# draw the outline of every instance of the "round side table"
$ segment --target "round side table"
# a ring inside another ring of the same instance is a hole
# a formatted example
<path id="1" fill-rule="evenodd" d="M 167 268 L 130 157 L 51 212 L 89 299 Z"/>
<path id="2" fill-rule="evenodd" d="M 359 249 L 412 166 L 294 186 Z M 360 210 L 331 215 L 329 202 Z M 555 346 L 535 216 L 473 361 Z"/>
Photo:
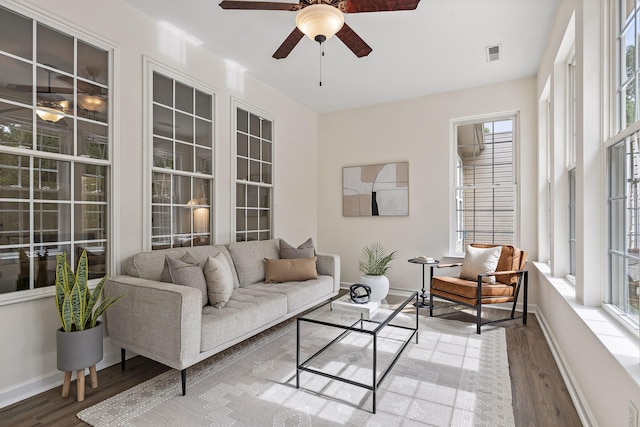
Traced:
<path id="1" fill-rule="evenodd" d="M 423 300 L 415 305 L 420 308 L 426 308 L 430 307 L 428 300 L 428 295 L 425 288 L 425 266 L 428 265 L 430 266 L 430 283 L 433 276 L 433 268 L 439 264 L 439 260 L 428 261 L 422 258 L 413 258 L 408 260 L 409 263 L 420 264 L 422 265 L 422 288 L 419 297 Z"/>

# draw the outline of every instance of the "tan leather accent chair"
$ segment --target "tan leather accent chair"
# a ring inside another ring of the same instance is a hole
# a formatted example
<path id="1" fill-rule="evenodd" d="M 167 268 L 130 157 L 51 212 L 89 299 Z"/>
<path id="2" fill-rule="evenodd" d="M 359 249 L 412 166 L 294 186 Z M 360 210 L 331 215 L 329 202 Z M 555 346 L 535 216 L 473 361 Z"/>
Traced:
<path id="1" fill-rule="evenodd" d="M 503 246 L 498 262 L 496 271 L 484 274 L 478 274 L 477 280 L 470 280 L 458 277 L 442 276 L 432 277 L 430 287 L 430 316 L 433 317 L 434 303 L 434 296 L 456 303 L 444 306 L 463 305 L 476 309 L 477 334 L 481 334 L 481 325 L 523 318 L 523 324 L 527 323 L 528 272 L 524 269 L 527 256 L 526 252 L 509 245 L 495 245 L 474 243 L 470 246 L 477 248 L 489 248 L 497 246 Z M 509 317 L 482 322 L 482 304 L 500 304 L 503 303 L 512 303 Z M 521 287 L 523 291 L 523 310 L 521 315 L 516 316 L 515 310 Z M 438 264 L 435 269 L 463 266 L 461 262 L 451 264 Z M 486 283 L 482 277 L 495 276 L 495 283 Z"/>

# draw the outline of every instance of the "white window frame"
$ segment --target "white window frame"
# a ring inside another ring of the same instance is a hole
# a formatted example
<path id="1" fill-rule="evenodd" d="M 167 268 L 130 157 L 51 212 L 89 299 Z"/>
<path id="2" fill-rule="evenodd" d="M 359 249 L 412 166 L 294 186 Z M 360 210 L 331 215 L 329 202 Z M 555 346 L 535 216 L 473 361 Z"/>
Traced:
<path id="1" fill-rule="evenodd" d="M 74 155 L 68 156 L 23 148 L 6 147 L 3 152 L 33 158 L 34 161 L 38 159 L 49 159 L 65 161 L 69 161 L 73 164 L 83 164 L 101 166 L 107 168 L 106 217 L 106 256 L 105 269 L 108 274 L 118 274 L 119 270 L 116 261 L 119 255 L 118 245 L 114 244 L 114 236 L 120 235 L 120 227 L 115 214 L 119 209 L 120 203 L 119 194 L 120 182 L 114 178 L 119 175 L 117 164 L 114 160 L 119 157 L 119 131 L 120 121 L 117 113 L 119 78 L 119 50 L 117 46 L 98 36 L 58 18 L 54 20 L 51 16 L 27 5 L 1 2 L 0 6 L 4 8 L 33 20 L 35 25 L 42 24 L 85 43 L 90 44 L 104 50 L 108 53 L 108 79 L 109 99 L 107 112 L 108 140 L 108 160 L 92 159 Z M 53 285 L 16 292 L 0 294 L 0 306 L 24 302 L 49 297 L 55 293 Z M 89 279 L 90 288 L 95 286 L 100 279 Z M 74 149 L 78 143 L 74 135 Z M 33 207 L 33 197 L 28 202 Z M 32 265 L 31 270 L 31 276 L 35 273 Z M 73 187 L 74 177 L 71 177 Z M 71 215 L 74 210 L 72 204 Z"/>
<path id="2" fill-rule="evenodd" d="M 572 166 L 567 172 L 569 194 L 567 199 L 568 201 L 568 239 L 569 245 L 568 270 L 567 278 L 571 283 L 575 284 L 575 277 L 577 256 L 576 213 L 577 206 L 576 203 L 576 168 Z"/>
<path id="3" fill-rule="evenodd" d="M 614 282 L 618 283 L 623 277 L 628 277 L 630 259 L 637 261 L 638 255 L 629 255 L 629 237 L 631 233 L 627 222 L 629 209 L 629 195 L 627 191 L 627 185 L 629 181 L 628 169 L 630 165 L 627 148 L 630 140 L 640 139 L 640 127 L 638 121 L 619 136 L 612 139 L 605 144 L 606 149 L 607 205 L 607 258 L 608 272 L 604 295 L 604 307 L 618 319 L 622 325 L 637 333 L 640 326 L 640 320 L 637 315 L 633 316 L 625 312 L 622 308 L 615 304 L 613 294 L 618 292 L 618 297 L 624 299 L 626 279 L 623 279 L 622 290 L 620 285 L 614 286 Z M 624 200 L 623 213 L 624 217 L 622 226 L 612 222 L 611 189 L 614 184 L 611 179 L 611 159 L 610 150 L 619 144 L 623 144 L 624 157 L 622 164 L 625 170 L 622 196 L 617 198 Z M 623 246 L 622 252 L 612 247 L 612 240 L 621 237 L 614 233 L 613 229 L 621 230 L 624 242 L 618 244 Z M 622 271 L 612 268 L 612 257 L 618 257 L 623 264 Z M 636 246 L 640 247 L 640 231 L 635 233 Z M 636 163 L 640 155 L 636 151 Z M 634 166 L 638 170 L 638 162 Z M 639 223 L 634 228 L 638 229 Z M 640 207 L 636 206 L 635 211 Z"/>
<path id="4" fill-rule="evenodd" d="M 217 95 L 216 89 L 150 58 L 145 56 L 143 60 L 144 96 L 143 117 L 144 122 L 143 139 L 144 172 L 143 183 L 143 212 L 144 218 L 143 222 L 142 245 L 143 249 L 148 251 L 153 249 L 152 240 L 152 179 L 155 169 L 153 165 L 153 108 L 154 104 L 153 97 L 153 79 L 154 73 L 158 73 L 176 81 L 192 87 L 212 97 L 212 139 L 211 144 L 212 156 L 211 175 L 207 174 L 190 173 L 186 174 L 180 173 L 175 174 L 194 178 L 211 179 L 211 185 L 208 222 L 209 226 L 209 244 L 215 244 L 215 222 L 217 206 L 215 202 L 217 181 L 215 165 L 216 161 Z M 167 169 L 160 172 L 173 175 L 174 169 Z"/>
<path id="5" fill-rule="evenodd" d="M 512 155 L 514 172 L 513 177 L 514 201 L 514 209 L 513 244 L 519 247 L 520 235 L 520 193 L 519 189 L 520 175 L 519 155 L 520 135 L 520 112 L 516 110 L 507 111 L 450 120 L 450 155 L 451 163 L 449 181 L 450 194 L 449 235 L 449 256 L 454 257 L 464 257 L 464 252 L 460 252 L 459 248 L 457 226 L 457 200 L 456 196 L 457 182 L 457 166 L 459 157 L 457 152 L 458 134 L 457 130 L 458 126 L 510 119 L 513 120 L 513 148 Z"/>
<path id="6" fill-rule="evenodd" d="M 571 283 L 575 283 L 576 262 L 577 256 L 576 252 L 577 246 L 576 237 L 576 160 L 577 138 L 576 134 L 577 120 L 576 68 L 575 49 L 574 45 L 570 51 L 566 65 L 566 132 L 567 166 L 566 170 L 568 182 L 568 189 L 569 193 L 567 198 L 568 202 L 567 210 L 568 218 L 568 228 L 567 233 L 569 253 L 568 256 L 568 273 L 567 277 Z"/>
<path id="7" fill-rule="evenodd" d="M 615 11 L 613 14 L 614 19 L 615 43 L 615 65 L 613 68 L 614 76 L 615 102 L 616 110 L 615 130 L 622 131 L 637 121 L 640 116 L 639 106 L 638 81 L 640 77 L 640 70 L 638 54 L 640 50 L 638 39 L 640 35 L 640 24 L 635 16 L 638 9 L 630 15 L 634 16 L 629 23 L 623 22 L 622 4 L 626 3 L 626 0 L 619 0 L 614 7 Z M 624 46 L 624 36 L 628 29 L 633 35 L 633 39 L 635 43 L 635 69 L 630 77 L 623 76 L 622 63 L 622 58 L 627 55 L 623 52 Z M 635 111 L 634 118 L 627 124 L 626 101 L 626 88 L 629 84 L 633 84 L 634 96 L 634 109 Z"/>
<path id="8" fill-rule="evenodd" d="M 250 185 L 270 189 L 270 193 L 269 208 L 270 212 L 269 225 L 269 238 L 272 239 L 277 235 L 274 229 L 276 211 L 275 207 L 276 175 L 275 167 L 276 163 L 275 149 L 276 143 L 276 124 L 274 118 L 265 112 L 236 98 L 232 98 L 231 106 L 232 126 L 231 132 L 232 156 L 231 164 L 232 178 L 232 190 L 231 188 L 232 199 L 230 215 L 231 220 L 230 241 L 237 242 L 237 223 L 236 219 L 237 203 L 237 184 Z M 237 166 L 238 152 L 237 148 L 238 144 L 237 139 L 238 128 L 237 115 L 238 108 L 242 109 L 271 122 L 271 183 L 261 183 L 237 179 Z"/>

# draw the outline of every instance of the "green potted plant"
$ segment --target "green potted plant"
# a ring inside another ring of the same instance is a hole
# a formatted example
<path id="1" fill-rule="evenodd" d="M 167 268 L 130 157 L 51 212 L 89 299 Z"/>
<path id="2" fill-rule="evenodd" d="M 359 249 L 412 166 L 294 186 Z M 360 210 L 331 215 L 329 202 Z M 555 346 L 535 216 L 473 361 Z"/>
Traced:
<path id="1" fill-rule="evenodd" d="M 397 251 L 388 252 L 380 242 L 374 242 L 362 249 L 359 264 L 359 269 L 363 274 L 360 278 L 360 282 L 365 284 L 371 287 L 371 301 L 379 301 L 385 298 L 389 289 L 389 280 L 385 275 L 391 267 L 390 263 L 396 256 Z"/>
<path id="2" fill-rule="evenodd" d="M 102 302 L 98 305 L 108 275 L 103 277 L 92 292 L 88 286 L 88 264 L 86 251 L 83 251 L 78 261 L 77 269 L 75 275 L 67 262 L 66 253 L 56 255 L 55 301 L 62 327 L 58 328 L 56 336 L 57 344 L 57 368 L 65 373 L 65 381 L 63 385 L 63 396 L 67 395 L 72 371 L 78 371 L 78 401 L 84 400 L 84 369 L 90 366 L 92 385 L 97 387 L 97 377 L 95 373 L 95 365 L 103 358 L 103 325 L 98 319 L 105 311 L 121 297 L 113 298 L 103 297 Z"/>

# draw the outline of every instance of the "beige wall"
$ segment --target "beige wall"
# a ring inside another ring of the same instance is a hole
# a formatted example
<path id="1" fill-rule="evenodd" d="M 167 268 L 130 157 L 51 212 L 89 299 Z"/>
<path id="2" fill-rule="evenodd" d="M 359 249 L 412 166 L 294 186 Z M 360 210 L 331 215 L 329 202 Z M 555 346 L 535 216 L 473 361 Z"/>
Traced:
<path id="1" fill-rule="evenodd" d="M 145 171 L 143 165 L 143 57 L 147 57 L 213 88 L 216 92 L 215 203 L 215 239 L 217 243 L 227 243 L 231 237 L 232 187 L 231 106 L 233 97 L 268 114 L 275 121 L 275 204 L 277 212 L 274 226 L 275 234 L 297 245 L 309 237 L 317 237 L 317 115 L 254 78 L 249 71 L 242 77 L 243 89 L 227 85 L 227 69 L 224 59 L 212 54 L 201 47 L 185 46 L 184 56 L 158 50 L 162 34 L 155 22 L 118 0 L 102 1 L 92 0 L 71 2 L 63 0 L 39 0 L 16 2 L 0 0 L 0 4 L 12 8 L 24 6 L 23 14 L 43 19 L 45 23 L 62 22 L 53 26 L 69 31 L 81 38 L 86 33 L 116 46 L 115 74 L 116 82 L 111 96 L 116 107 L 114 126 L 116 146 L 113 162 L 115 179 L 114 186 L 115 226 L 114 251 L 116 268 L 120 267 L 122 260 L 143 249 L 143 200 Z M 0 406 L 30 394 L 61 383 L 62 376 L 55 368 L 55 332 L 57 321 L 53 298 L 46 296 L 31 301 L 8 303 L 0 294 L 0 342 L 6 343 L 0 354 Z M 105 342 L 105 357 L 101 367 L 119 360 L 119 351 L 110 346 L 107 338 Z"/>
<path id="2" fill-rule="evenodd" d="M 537 253 L 535 227 L 526 224 L 536 224 L 535 161 L 536 117 L 535 78 L 528 78 L 504 83 L 340 112 L 321 114 L 319 121 L 318 166 L 319 176 L 318 234 L 320 247 L 342 256 L 342 282 L 355 282 L 359 279 L 358 260 L 361 248 L 372 241 L 380 241 L 388 250 L 398 250 L 398 256 L 388 274 L 392 287 L 418 289 L 421 285 L 421 268 L 406 261 L 417 255 L 426 255 L 440 258 L 449 253 L 450 180 L 454 163 L 452 146 L 451 121 L 490 114 L 518 111 L 520 120 L 520 136 L 518 149 L 519 177 L 521 193 L 518 209 L 521 224 L 519 245 L 533 254 Z M 349 166 L 409 161 L 409 217 L 342 217 L 342 167 Z"/>

